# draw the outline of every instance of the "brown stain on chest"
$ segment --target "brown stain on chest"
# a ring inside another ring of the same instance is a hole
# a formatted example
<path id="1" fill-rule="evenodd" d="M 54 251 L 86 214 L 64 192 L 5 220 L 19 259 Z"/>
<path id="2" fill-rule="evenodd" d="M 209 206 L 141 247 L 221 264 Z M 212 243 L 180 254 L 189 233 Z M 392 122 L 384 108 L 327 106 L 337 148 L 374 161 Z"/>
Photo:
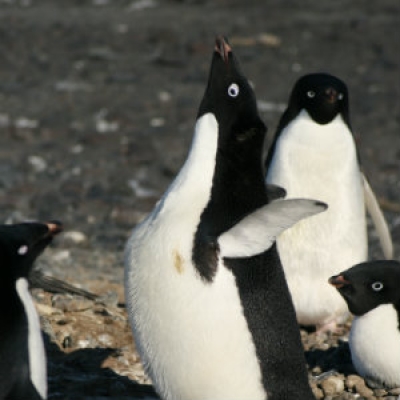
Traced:
<path id="1" fill-rule="evenodd" d="M 173 252 L 173 258 L 174 266 L 176 270 L 179 274 L 182 274 L 184 271 L 184 260 L 182 256 L 179 252 L 179 251 L 175 249 Z"/>

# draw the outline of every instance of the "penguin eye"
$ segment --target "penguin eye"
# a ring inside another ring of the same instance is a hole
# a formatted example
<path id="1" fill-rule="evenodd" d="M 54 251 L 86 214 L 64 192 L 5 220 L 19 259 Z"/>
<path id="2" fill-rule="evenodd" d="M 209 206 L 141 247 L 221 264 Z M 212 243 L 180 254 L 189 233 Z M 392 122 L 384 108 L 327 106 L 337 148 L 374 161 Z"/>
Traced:
<path id="1" fill-rule="evenodd" d="M 228 88 L 228 94 L 229 96 L 234 98 L 237 97 L 240 91 L 239 87 L 236 83 L 232 83 Z"/>
<path id="2" fill-rule="evenodd" d="M 316 93 L 313 91 L 311 90 L 307 92 L 307 96 L 310 98 L 311 98 L 315 97 Z"/>
<path id="3" fill-rule="evenodd" d="M 343 93 L 339 93 L 338 96 L 338 100 L 342 100 L 344 97 Z"/>
<path id="4" fill-rule="evenodd" d="M 372 284 L 371 286 L 372 290 L 373 290 L 377 292 L 382 290 L 384 287 L 383 283 L 378 281 L 373 283 Z"/>
<path id="5" fill-rule="evenodd" d="M 18 254 L 22 256 L 23 255 L 27 254 L 28 250 L 28 246 L 27 245 L 23 245 L 19 247 L 17 251 Z"/>

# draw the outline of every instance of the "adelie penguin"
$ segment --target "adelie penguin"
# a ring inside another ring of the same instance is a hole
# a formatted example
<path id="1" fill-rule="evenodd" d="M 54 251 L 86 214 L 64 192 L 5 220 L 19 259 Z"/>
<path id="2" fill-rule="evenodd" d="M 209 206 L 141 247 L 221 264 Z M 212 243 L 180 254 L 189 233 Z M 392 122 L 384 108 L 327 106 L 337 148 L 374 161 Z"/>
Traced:
<path id="1" fill-rule="evenodd" d="M 330 283 L 335 287 L 347 303 L 350 310 L 355 316 L 350 330 L 349 342 L 353 364 L 360 375 L 364 377 L 371 387 L 382 387 L 387 388 L 400 387 L 400 292 L 399 288 L 400 278 L 400 263 L 393 260 L 381 260 L 359 264 L 329 279 Z"/>
<path id="2" fill-rule="evenodd" d="M 337 323 L 344 322 L 348 315 L 346 304 L 338 293 L 326 289 L 327 278 L 343 269 L 343 265 L 353 265 L 367 260 L 368 246 L 366 215 L 366 207 L 370 213 L 378 231 L 386 258 L 392 258 L 393 250 L 390 234 L 383 215 L 366 179 L 360 169 L 355 143 L 350 122 L 348 89 L 343 81 L 329 74 L 316 73 L 303 76 L 298 80 L 292 91 L 287 109 L 282 116 L 268 154 L 266 165 L 267 171 L 267 182 L 281 186 L 287 191 L 287 198 L 303 197 L 317 199 L 328 204 L 327 212 L 301 222 L 281 235 L 277 241 L 278 249 L 296 311 L 298 322 L 303 325 L 316 325 L 318 331 L 335 330 Z"/>
<path id="3" fill-rule="evenodd" d="M 311 200 L 276 200 L 270 204 L 264 178 L 262 154 L 266 128 L 258 114 L 255 96 L 226 40 L 220 37 L 216 40 L 207 87 L 198 112 L 191 149 L 184 165 L 171 185 L 150 215 L 134 229 L 126 249 L 125 292 L 128 312 L 138 350 L 145 367 L 158 393 L 166 400 L 259 400 L 314 399 L 309 386 L 304 357 L 294 310 L 274 242 L 279 233 L 302 218 L 324 211 L 327 205 Z"/>
<path id="4" fill-rule="evenodd" d="M 0 256 L 1 260 L 0 275 L 0 289 L 2 304 L 0 315 L 0 399 L 15 400 L 42 400 L 47 398 L 47 385 L 46 362 L 38 315 L 28 289 L 28 276 L 36 259 L 62 228 L 59 222 L 41 223 L 32 223 L 8 225 L 0 225 Z"/>

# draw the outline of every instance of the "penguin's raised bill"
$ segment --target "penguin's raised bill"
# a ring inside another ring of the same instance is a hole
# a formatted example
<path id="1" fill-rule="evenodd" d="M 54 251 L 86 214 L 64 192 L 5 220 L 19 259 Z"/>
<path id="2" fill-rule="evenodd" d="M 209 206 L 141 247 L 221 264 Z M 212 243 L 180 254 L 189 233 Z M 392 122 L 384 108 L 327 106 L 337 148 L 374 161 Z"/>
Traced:
<path id="1" fill-rule="evenodd" d="M 279 252 L 295 307 L 299 324 L 316 325 L 319 331 L 335 330 L 337 323 L 344 322 L 348 315 L 346 304 L 338 293 L 326 291 L 326 280 L 341 269 L 343 265 L 354 265 L 367 259 L 368 247 L 367 229 L 365 207 L 369 210 L 377 228 L 385 256 L 391 259 L 393 251 L 389 230 L 375 197 L 360 169 L 355 143 L 350 122 L 348 89 L 344 82 L 330 74 L 316 73 L 303 76 L 296 83 L 291 93 L 288 106 L 281 118 L 267 158 L 267 183 L 282 186 L 286 191 L 287 199 L 301 197 L 314 198 L 329 204 L 328 212 L 304 221 L 283 233 L 277 241 Z"/>
<path id="2" fill-rule="evenodd" d="M 0 290 L 3 302 L 6 306 L 0 312 L 0 399 L 17 399 L 42 400 L 47 398 L 47 384 L 46 361 L 39 320 L 34 304 L 29 292 L 28 277 L 33 266 L 35 260 L 52 240 L 63 228 L 59 222 L 53 221 L 48 223 L 23 223 L 12 225 L 0 225 L 0 256 L 1 260 L 0 277 Z"/>
<path id="3" fill-rule="evenodd" d="M 126 247 L 125 266 L 125 291 L 129 317 L 139 353 L 157 391 L 165 400 L 244 400 L 313 399 L 307 376 L 303 351 L 292 303 L 274 242 L 279 233 L 302 218 L 322 212 L 327 206 L 313 200 L 277 200 L 269 205 L 269 189 L 265 186 L 262 153 L 266 129 L 258 114 L 254 92 L 242 72 L 230 46 L 224 38 L 217 37 L 207 86 L 199 108 L 192 144 L 187 158 L 176 178 L 149 216 L 134 229 Z M 284 191 L 278 188 L 278 198 L 283 197 Z"/>
<path id="4" fill-rule="evenodd" d="M 370 386 L 376 388 L 389 388 L 400 387 L 400 293 L 399 289 L 400 275 L 400 262 L 392 260 L 382 260 L 363 263 L 357 265 L 329 279 L 330 283 L 335 287 L 347 303 L 350 310 L 355 316 L 350 333 L 349 342 L 353 364 L 360 375 L 364 377 Z"/>

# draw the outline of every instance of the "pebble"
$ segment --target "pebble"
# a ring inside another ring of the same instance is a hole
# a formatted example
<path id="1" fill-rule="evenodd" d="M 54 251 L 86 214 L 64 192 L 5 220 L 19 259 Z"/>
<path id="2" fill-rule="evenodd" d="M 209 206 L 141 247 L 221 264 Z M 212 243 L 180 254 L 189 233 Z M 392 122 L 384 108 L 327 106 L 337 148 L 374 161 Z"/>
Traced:
<path id="1" fill-rule="evenodd" d="M 359 385 L 364 382 L 363 378 L 357 375 L 350 375 L 346 378 L 345 382 L 345 386 L 349 389 L 352 390 L 354 390 L 357 384 Z"/>
<path id="2" fill-rule="evenodd" d="M 35 172 L 39 173 L 45 171 L 47 168 L 47 163 L 45 159 L 39 156 L 33 155 L 28 157 L 28 162 L 33 168 Z"/>
<path id="3" fill-rule="evenodd" d="M 38 127 L 39 123 L 37 120 L 35 120 L 23 117 L 22 117 L 15 119 L 15 127 L 21 129 L 34 129 Z"/>
<path id="4" fill-rule="evenodd" d="M 49 316 L 60 313 L 61 312 L 60 310 L 50 306 L 44 304 L 36 303 L 36 307 L 38 311 L 40 314 L 41 315 Z"/>
<path id="5" fill-rule="evenodd" d="M 150 126 L 156 128 L 164 126 L 166 121 L 165 120 L 164 118 L 160 117 L 155 117 L 150 120 Z"/>
<path id="6" fill-rule="evenodd" d="M 367 387 L 367 386 L 364 380 L 362 378 L 361 381 L 356 384 L 355 386 L 356 392 L 360 394 L 363 397 L 367 398 L 367 399 L 375 397 L 374 396 L 374 391 Z"/>
<path id="7" fill-rule="evenodd" d="M 96 121 L 96 131 L 101 134 L 110 133 L 112 133 L 118 131 L 119 127 L 119 126 L 118 122 L 114 121 L 109 121 L 102 119 Z"/>
<path id="8" fill-rule="evenodd" d="M 80 296 L 68 297 L 61 295 L 54 295 L 52 299 L 52 307 L 61 310 L 65 312 L 78 311 L 82 311 L 92 308 L 93 302 Z"/>
<path id="9" fill-rule="evenodd" d="M 332 396 L 336 395 L 340 393 L 344 390 L 344 384 L 343 379 L 337 376 L 331 376 L 326 379 L 326 380 L 322 381 L 320 385 L 323 391 L 326 396 Z"/>
<path id="10" fill-rule="evenodd" d="M 65 231 L 67 232 L 63 232 L 62 237 L 60 238 L 64 243 L 69 244 L 77 245 L 82 244 L 87 242 L 88 240 L 87 236 L 83 233 L 79 231 Z"/>

